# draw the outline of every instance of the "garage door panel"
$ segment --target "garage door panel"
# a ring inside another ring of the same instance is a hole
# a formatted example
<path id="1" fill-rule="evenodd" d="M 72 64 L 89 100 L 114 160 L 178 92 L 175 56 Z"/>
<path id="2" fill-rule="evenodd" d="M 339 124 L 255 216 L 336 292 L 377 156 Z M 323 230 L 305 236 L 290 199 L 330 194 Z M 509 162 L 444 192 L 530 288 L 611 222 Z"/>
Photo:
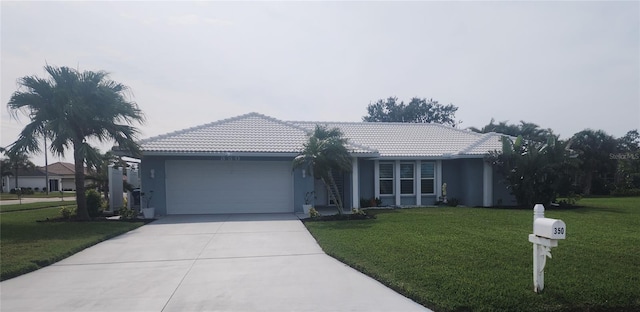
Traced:
<path id="1" fill-rule="evenodd" d="M 166 161 L 167 210 L 169 214 L 239 213 L 256 213 L 293 212 L 293 181 L 290 162 L 272 161 L 191 161 Z"/>

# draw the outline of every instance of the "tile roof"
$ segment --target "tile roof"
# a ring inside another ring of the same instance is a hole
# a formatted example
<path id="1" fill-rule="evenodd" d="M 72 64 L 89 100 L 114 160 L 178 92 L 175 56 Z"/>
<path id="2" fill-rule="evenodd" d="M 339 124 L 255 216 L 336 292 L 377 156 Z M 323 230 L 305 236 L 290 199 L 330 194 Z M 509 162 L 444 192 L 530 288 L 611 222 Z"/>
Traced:
<path id="1" fill-rule="evenodd" d="M 463 155 L 469 156 L 476 155 L 483 155 L 492 150 L 501 149 L 501 135 L 494 133 L 483 134 L 434 123 L 404 123 L 370 122 L 290 122 L 308 129 L 313 129 L 317 123 L 331 128 L 336 127 L 342 130 L 347 138 L 378 151 L 381 157 L 435 157 Z"/>
<path id="2" fill-rule="evenodd" d="M 47 166 L 49 175 L 56 176 L 75 176 L 75 168 L 74 164 L 70 163 L 62 162 L 55 162 Z M 38 167 L 31 169 L 26 170 L 22 169 L 18 169 L 18 176 L 25 177 L 31 176 L 34 177 L 46 176 L 45 166 L 38 166 Z"/>
<path id="3" fill-rule="evenodd" d="M 237 152 L 270 153 L 295 153 L 300 150 L 302 145 L 307 139 L 307 133 L 305 129 L 283 121 L 256 113 L 252 113 L 227 119 L 146 139 L 140 142 L 143 152 L 214 153 Z"/>
<path id="4" fill-rule="evenodd" d="M 70 163 L 62 162 L 58 162 L 47 165 L 49 174 L 60 175 L 75 175 L 75 168 L 74 164 Z M 38 168 L 44 172 L 44 167 L 43 167 Z"/>
<path id="5" fill-rule="evenodd" d="M 212 153 L 280 153 L 295 154 L 300 151 L 316 124 L 340 128 L 349 140 L 349 149 L 355 153 L 366 153 L 371 156 L 388 157 L 480 157 L 490 151 L 501 148 L 500 134 L 494 133 L 482 134 L 438 124 L 410 123 L 337 122 L 284 121 L 256 113 L 239 116 L 150 138 L 140 141 L 144 154 L 189 154 Z"/>

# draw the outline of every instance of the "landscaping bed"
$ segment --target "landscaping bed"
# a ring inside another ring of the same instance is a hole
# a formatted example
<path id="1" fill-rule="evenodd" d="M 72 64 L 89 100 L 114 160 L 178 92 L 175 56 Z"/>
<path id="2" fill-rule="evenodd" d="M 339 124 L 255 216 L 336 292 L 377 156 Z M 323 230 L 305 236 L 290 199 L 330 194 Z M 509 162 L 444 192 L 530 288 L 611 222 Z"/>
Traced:
<path id="1" fill-rule="evenodd" d="M 540 294 L 533 293 L 532 270 L 532 247 L 527 238 L 532 231 L 532 209 L 489 209 L 449 207 L 384 210 L 370 210 L 366 213 L 375 215 L 376 219 L 341 222 L 305 222 L 306 226 L 328 254 L 369 275 L 430 309 L 439 311 L 640 311 L 640 272 L 637 268 L 640 261 L 640 197 L 584 199 L 578 203 L 582 208 L 547 211 L 547 217 L 561 219 L 567 224 L 567 238 L 551 251 L 553 258 L 547 260 L 544 292 Z"/>

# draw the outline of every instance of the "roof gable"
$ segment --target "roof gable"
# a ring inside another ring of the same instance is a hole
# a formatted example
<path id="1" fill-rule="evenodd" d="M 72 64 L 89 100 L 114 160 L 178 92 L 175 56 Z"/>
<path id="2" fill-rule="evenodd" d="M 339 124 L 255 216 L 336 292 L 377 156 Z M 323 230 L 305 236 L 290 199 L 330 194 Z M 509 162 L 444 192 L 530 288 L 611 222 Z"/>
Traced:
<path id="1" fill-rule="evenodd" d="M 146 139 L 140 142 L 143 152 L 218 153 L 239 152 L 268 153 L 297 153 L 302 145 L 307 139 L 307 130 L 298 126 L 263 115 L 256 113 L 252 113 L 227 119 Z"/>

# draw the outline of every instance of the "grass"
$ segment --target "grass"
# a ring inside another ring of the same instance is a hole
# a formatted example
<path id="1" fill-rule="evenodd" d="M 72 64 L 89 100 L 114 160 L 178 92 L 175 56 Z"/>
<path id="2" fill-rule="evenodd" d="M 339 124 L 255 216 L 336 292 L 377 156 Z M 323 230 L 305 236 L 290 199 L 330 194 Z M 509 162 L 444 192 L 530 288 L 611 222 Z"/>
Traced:
<path id="1" fill-rule="evenodd" d="M 74 206 L 76 201 L 56 201 L 54 202 L 44 202 L 28 203 L 20 204 L 0 205 L 0 212 L 4 213 L 5 212 L 9 212 L 39 209 L 53 207 L 70 206 Z"/>
<path id="2" fill-rule="evenodd" d="M 107 239 L 141 226 L 143 222 L 113 222 L 109 221 L 87 222 L 37 222 L 35 221 L 59 217 L 59 208 L 43 208 L 45 209 L 3 213 L 0 217 L 0 280 L 8 279 L 43 267 L 65 258 L 81 250 Z"/>
<path id="3" fill-rule="evenodd" d="M 429 308 L 438 311 L 639 311 L 640 307 L 640 198 L 586 198 L 578 203 L 585 207 L 566 210 L 547 209 L 546 217 L 561 219 L 567 224 L 567 239 L 559 242 L 559 246 L 551 251 L 553 258 L 547 260 L 545 271 L 545 290 L 540 294 L 533 293 L 532 276 L 532 245 L 526 237 L 532 232 L 532 209 L 436 208 L 424 208 L 383 211 L 372 211 L 378 219 L 356 221 L 307 222 L 306 226 L 328 254 L 367 274 Z"/>
<path id="4" fill-rule="evenodd" d="M 60 192 L 51 192 L 47 195 L 46 193 L 38 192 L 33 193 L 35 194 L 27 195 L 22 195 L 22 198 L 60 198 Z M 18 200 L 18 195 L 16 194 L 4 193 L 0 193 L 0 200 Z M 76 195 L 75 192 L 63 192 L 63 197 L 68 198 L 66 197 L 71 197 L 75 198 Z"/>

